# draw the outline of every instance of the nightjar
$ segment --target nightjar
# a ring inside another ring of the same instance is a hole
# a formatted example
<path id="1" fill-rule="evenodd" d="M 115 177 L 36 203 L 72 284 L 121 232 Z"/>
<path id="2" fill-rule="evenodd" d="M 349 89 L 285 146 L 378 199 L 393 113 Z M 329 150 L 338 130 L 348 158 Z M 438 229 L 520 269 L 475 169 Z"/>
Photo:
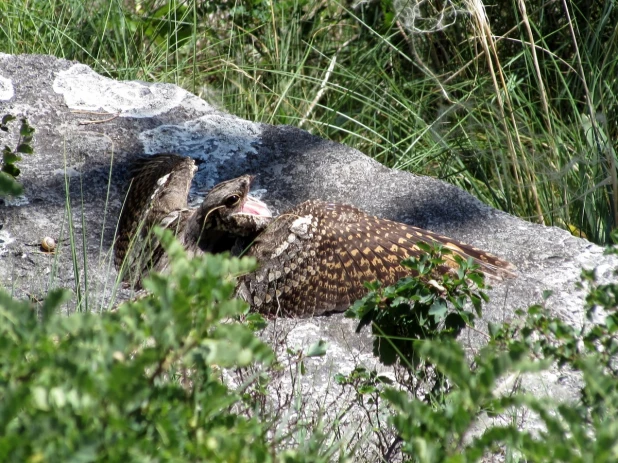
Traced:
<path id="1" fill-rule="evenodd" d="M 115 245 L 117 266 L 125 268 L 134 284 L 138 284 L 142 276 L 150 270 L 162 271 L 168 265 L 163 252 L 154 238 L 148 238 L 150 230 L 155 224 L 172 229 L 191 255 L 229 251 L 236 254 L 244 250 L 259 261 L 257 270 L 238 279 L 237 295 L 249 302 L 253 309 L 271 316 L 305 317 L 343 311 L 366 293 L 363 282 L 378 280 L 385 286 L 411 274 L 411 270 L 399 264 L 403 259 L 423 253 L 417 243 L 439 243 L 452 252 L 444 255 L 445 264 L 438 270 L 442 273 L 455 271 L 458 267 L 454 257 L 471 258 L 485 274 L 500 278 L 514 276 L 514 266 L 508 262 L 474 247 L 423 229 L 369 215 L 354 206 L 315 200 L 304 202 L 273 218 L 265 204 L 249 195 L 252 176 L 244 176 L 218 184 L 207 195 L 199 208 L 189 208 L 187 204 L 188 189 L 196 169 L 192 159 L 170 154 L 153 156 L 137 164 L 118 227 L 118 238 Z"/>

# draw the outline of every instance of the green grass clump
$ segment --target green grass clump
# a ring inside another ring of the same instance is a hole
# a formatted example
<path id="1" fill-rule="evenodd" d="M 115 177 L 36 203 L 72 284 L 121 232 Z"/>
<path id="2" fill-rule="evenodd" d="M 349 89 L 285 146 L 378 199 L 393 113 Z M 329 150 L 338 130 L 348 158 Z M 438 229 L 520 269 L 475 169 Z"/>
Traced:
<path id="1" fill-rule="evenodd" d="M 617 106 L 618 8 L 613 1 L 583 4 L 569 0 L 551 4 L 514 1 L 499 5 L 465 2 L 414 2 L 312 2 L 305 0 L 235 2 L 231 3 L 149 0 L 132 2 L 18 0 L 0 3 L 0 51 L 11 53 L 46 53 L 87 63 L 103 74 L 114 78 L 172 82 L 222 105 L 232 113 L 252 120 L 296 125 L 327 138 L 351 145 L 389 166 L 445 179 L 462 187 L 493 206 L 534 221 L 557 225 L 599 243 L 609 243 L 609 232 L 618 225 L 618 176 L 616 172 Z"/>

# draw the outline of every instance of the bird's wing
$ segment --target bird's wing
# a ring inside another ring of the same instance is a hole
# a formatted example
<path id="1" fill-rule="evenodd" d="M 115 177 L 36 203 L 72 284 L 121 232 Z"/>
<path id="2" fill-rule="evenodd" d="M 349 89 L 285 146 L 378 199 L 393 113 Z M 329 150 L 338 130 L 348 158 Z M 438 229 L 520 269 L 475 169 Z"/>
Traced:
<path id="1" fill-rule="evenodd" d="M 247 299 L 255 309 L 267 314 L 303 317 L 345 310 L 355 301 L 366 294 L 363 282 L 379 280 L 387 286 L 412 273 L 400 265 L 401 260 L 425 253 L 418 247 L 417 242 L 440 243 L 454 253 L 445 255 L 445 264 L 438 270 L 445 273 L 458 267 L 453 255 L 458 254 L 465 259 L 470 257 L 481 266 L 483 272 L 497 276 L 512 274 L 514 267 L 509 263 L 473 247 L 419 228 L 371 216 L 352 206 L 311 201 L 300 205 L 277 218 L 258 238 L 248 253 L 257 258 L 259 267 L 254 273 L 245 276 L 240 280 L 239 294 Z"/>
<path id="2" fill-rule="evenodd" d="M 115 246 L 115 263 L 118 269 L 123 268 L 126 276 L 131 274 L 139 279 L 146 269 L 155 268 L 163 254 L 158 243 L 151 236 L 152 227 L 157 225 L 177 231 L 193 211 L 187 210 L 187 199 L 191 182 L 197 168 L 191 158 L 172 154 L 160 154 L 142 158 L 136 162 L 131 182 L 119 221 Z"/>

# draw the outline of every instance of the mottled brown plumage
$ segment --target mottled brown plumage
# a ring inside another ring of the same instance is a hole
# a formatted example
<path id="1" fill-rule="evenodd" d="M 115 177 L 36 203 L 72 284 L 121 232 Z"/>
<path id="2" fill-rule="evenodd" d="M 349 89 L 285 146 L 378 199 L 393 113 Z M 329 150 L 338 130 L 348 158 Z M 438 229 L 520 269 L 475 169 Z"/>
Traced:
<path id="1" fill-rule="evenodd" d="M 172 154 L 159 154 L 137 161 L 119 222 L 115 247 L 115 263 L 123 275 L 123 279 L 140 288 L 142 277 L 151 271 L 164 271 L 169 265 L 162 248 L 151 232 L 155 225 L 172 230 L 191 256 L 207 252 L 214 253 L 244 249 L 259 232 L 270 222 L 272 215 L 265 204 L 248 195 L 252 177 L 247 175 L 218 184 L 208 194 L 200 206 L 196 208 L 189 208 L 187 198 L 196 167 L 192 159 Z"/>
<path id="2" fill-rule="evenodd" d="M 168 198 L 162 190 L 175 187 L 178 191 L 169 198 L 188 193 L 185 176 L 194 172 L 187 168 L 188 161 L 175 163 L 169 160 L 153 161 L 156 166 L 140 167 L 146 175 L 166 179 L 154 182 L 136 178 L 133 185 L 156 184 L 149 197 L 153 198 L 145 220 L 150 226 L 155 223 L 173 224 L 183 245 L 193 253 L 230 251 L 241 248 L 233 244 L 240 236 L 253 240 L 247 254 L 256 257 L 259 266 L 256 271 L 240 278 L 236 295 L 248 301 L 253 309 L 272 316 L 289 316 L 304 317 L 345 310 L 356 300 L 365 294 L 364 282 L 379 280 L 386 286 L 410 274 L 410 270 L 399 265 L 402 259 L 424 253 L 416 243 L 440 243 L 451 251 L 440 271 L 444 273 L 458 268 L 453 255 L 473 259 L 486 274 L 498 277 L 512 276 L 514 268 L 510 263 L 476 248 L 426 230 L 369 215 L 353 206 L 317 201 L 307 201 L 287 211 L 269 223 L 271 218 L 245 213 L 240 221 L 226 205 L 231 191 L 242 191 L 243 198 L 247 197 L 251 179 L 247 176 L 219 184 L 209 192 L 199 208 L 192 210 L 186 209 L 186 201 L 180 205 Z M 137 188 L 128 194 L 127 204 L 139 204 L 141 208 L 150 203 L 142 198 L 133 201 L 132 195 L 140 192 Z M 184 174 L 168 176 L 164 169 L 170 166 Z M 132 234 L 131 230 L 120 228 L 122 234 Z M 176 208 L 172 213 L 168 210 L 172 205 Z"/>
<path id="3" fill-rule="evenodd" d="M 511 264 L 481 250 L 423 229 L 369 215 L 353 206 L 317 201 L 307 201 L 279 216 L 257 237 L 248 254 L 257 258 L 260 267 L 257 271 L 240 279 L 238 294 L 251 303 L 255 309 L 266 314 L 304 317 L 345 310 L 367 293 L 363 283 L 378 280 L 385 285 L 389 285 L 410 274 L 410 269 L 401 266 L 400 261 L 411 256 L 418 256 L 424 252 L 417 246 L 417 242 L 440 243 L 453 252 L 444 255 L 445 263 L 440 272 L 451 272 L 459 267 L 453 256 L 470 257 L 479 265 L 484 273 L 497 277 L 512 276 L 514 268 Z"/>
<path id="4" fill-rule="evenodd" d="M 158 155 L 150 157 L 138 159 L 133 167 L 132 177 L 120 217 L 115 245 L 115 263 L 117 268 L 125 270 L 124 278 L 138 286 L 142 276 L 153 268 L 157 269 L 164 252 L 151 235 L 151 230 L 154 225 L 160 225 L 167 222 L 168 226 L 174 224 L 173 215 L 176 214 L 176 219 L 186 216 L 188 192 L 196 169 L 193 159 L 174 155 Z"/>

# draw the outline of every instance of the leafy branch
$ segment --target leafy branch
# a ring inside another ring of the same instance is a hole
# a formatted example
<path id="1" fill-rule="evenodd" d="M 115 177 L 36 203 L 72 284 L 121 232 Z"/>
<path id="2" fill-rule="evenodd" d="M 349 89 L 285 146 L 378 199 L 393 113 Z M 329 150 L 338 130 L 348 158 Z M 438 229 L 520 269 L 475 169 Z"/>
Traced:
<path id="1" fill-rule="evenodd" d="M 5 195 L 17 196 L 23 193 L 23 186 L 15 180 L 19 175 L 21 171 L 15 164 L 22 160 L 21 154 L 33 154 L 33 149 L 31 145 L 35 130 L 28 122 L 26 118 L 22 118 L 19 133 L 19 139 L 16 147 L 13 149 L 6 144 L 2 151 L 2 161 L 0 165 L 0 196 Z M 12 114 L 5 114 L 0 122 L 0 130 L 9 133 L 9 123 L 16 119 Z"/>

